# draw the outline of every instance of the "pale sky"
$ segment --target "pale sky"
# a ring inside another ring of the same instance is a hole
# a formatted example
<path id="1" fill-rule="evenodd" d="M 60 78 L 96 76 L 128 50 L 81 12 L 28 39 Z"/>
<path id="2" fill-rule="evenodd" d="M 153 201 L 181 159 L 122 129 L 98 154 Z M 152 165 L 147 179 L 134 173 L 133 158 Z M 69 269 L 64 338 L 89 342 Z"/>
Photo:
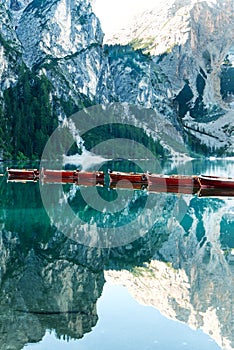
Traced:
<path id="1" fill-rule="evenodd" d="M 115 32 L 122 28 L 130 22 L 131 18 L 140 12 L 147 9 L 151 9 L 160 5 L 163 5 L 169 2 L 169 3 L 174 0 L 92 0 L 92 6 L 95 13 L 99 19 L 100 19 L 103 31 L 107 34 Z M 216 0 L 206 0 L 211 4 L 216 2 Z M 198 1 L 198 2 L 203 0 L 193 0 L 194 2 Z"/>
<path id="2" fill-rule="evenodd" d="M 165 2 L 165 0 L 93 0 L 93 10 L 100 20 L 104 33 L 108 33 L 116 31 L 118 29 L 122 28 L 125 24 L 129 22 L 130 18 L 139 12 L 148 8 L 153 8 L 151 7 L 157 6 L 157 4 Z"/>

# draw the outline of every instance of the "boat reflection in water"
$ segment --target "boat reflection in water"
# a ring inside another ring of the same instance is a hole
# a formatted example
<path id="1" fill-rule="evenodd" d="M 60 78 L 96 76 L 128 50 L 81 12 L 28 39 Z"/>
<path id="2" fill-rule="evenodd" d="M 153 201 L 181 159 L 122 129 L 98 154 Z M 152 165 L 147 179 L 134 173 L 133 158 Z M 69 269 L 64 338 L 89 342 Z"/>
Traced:
<path id="1" fill-rule="evenodd" d="M 110 189 L 116 189 L 141 190 L 145 190 L 149 193 L 168 193 L 196 195 L 200 197 L 234 197 L 234 189 L 230 188 L 205 188 L 207 187 L 202 188 L 190 186 L 184 186 L 180 184 L 178 185 L 172 185 L 168 186 L 165 182 L 163 185 L 158 185 L 153 183 L 148 185 L 140 183 L 132 183 L 126 180 L 122 180 L 117 182 L 110 182 Z"/>
<path id="2" fill-rule="evenodd" d="M 197 193 L 199 197 L 234 197 L 234 189 L 224 188 L 201 188 Z"/>

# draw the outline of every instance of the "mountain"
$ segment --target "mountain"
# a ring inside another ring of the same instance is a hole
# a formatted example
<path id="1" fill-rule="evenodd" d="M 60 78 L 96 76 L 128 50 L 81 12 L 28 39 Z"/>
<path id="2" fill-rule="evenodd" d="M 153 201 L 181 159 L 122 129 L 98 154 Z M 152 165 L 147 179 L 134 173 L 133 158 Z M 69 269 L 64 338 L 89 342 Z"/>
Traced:
<path id="1" fill-rule="evenodd" d="M 185 143 L 189 145 L 193 151 L 203 154 L 233 154 L 233 125 L 232 94 L 234 90 L 232 82 L 233 70 L 231 58 L 233 39 L 233 0 L 222 1 L 168 0 L 163 6 L 151 9 L 139 15 L 131 25 L 113 36 L 105 38 L 99 21 L 93 11 L 91 2 L 78 0 L 9 0 L 5 2 L 1 0 L 0 5 L 0 47 L 1 57 L 0 80 L 1 84 L 0 135 L 1 158 L 18 157 L 41 157 L 44 146 L 52 131 L 67 117 L 83 108 L 98 104 L 108 104 L 112 102 L 134 104 L 140 108 L 153 109 L 157 117 L 162 118 L 179 132 Z M 129 116 L 125 114 L 123 120 L 128 121 Z"/>
<path id="2" fill-rule="evenodd" d="M 1 64 L 0 73 L 0 77 L 1 91 L 8 89 L 10 85 L 15 83 L 17 80 L 17 67 L 22 63 L 21 56 L 22 48 L 19 40 L 18 39 L 9 13 L 4 5 L 0 3 L 0 49 L 1 47 L 0 54 Z"/>
<path id="3" fill-rule="evenodd" d="M 221 93 L 220 84 L 224 82 L 228 63 L 223 64 L 233 43 L 233 36 L 234 22 L 234 4 L 232 0 L 224 2 L 225 1 L 169 0 L 165 2 L 158 2 L 156 7 L 145 12 L 135 18 L 131 25 L 110 37 L 105 38 L 108 45 L 129 45 L 136 50 L 140 50 L 151 57 L 153 66 L 159 71 L 164 78 L 164 85 L 167 89 L 164 93 L 169 99 L 173 99 L 176 103 L 177 115 L 180 119 L 187 137 L 191 137 L 193 142 L 199 141 L 214 148 L 221 148 L 225 145 L 229 145 L 232 150 L 233 140 L 231 136 L 233 132 L 233 124 L 231 120 L 234 112 L 230 109 L 230 105 L 224 101 L 225 90 Z M 230 80 L 233 73 L 233 67 L 228 74 Z M 233 87 L 228 87 L 233 93 Z"/>

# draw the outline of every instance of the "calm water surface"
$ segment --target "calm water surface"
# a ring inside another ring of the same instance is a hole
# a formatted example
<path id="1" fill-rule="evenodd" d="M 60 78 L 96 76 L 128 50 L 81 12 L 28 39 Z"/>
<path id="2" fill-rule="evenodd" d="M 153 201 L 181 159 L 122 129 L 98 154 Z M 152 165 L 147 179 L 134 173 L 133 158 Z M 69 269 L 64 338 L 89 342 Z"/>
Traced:
<path id="1" fill-rule="evenodd" d="M 234 197 L 200 197 L 196 194 L 149 193 L 145 190 L 117 190 L 106 187 L 98 188 L 98 193 L 103 200 L 115 203 L 119 195 L 118 210 L 111 214 L 104 208 L 102 212 L 87 203 L 88 194 L 84 193 L 85 189 L 71 184 L 63 186 L 64 199 L 50 209 L 50 219 L 42 204 L 39 183 L 7 183 L 6 178 L 1 176 L 0 239 L 0 276 L 1 280 L 0 299 L 0 349 L 114 349 L 148 350 L 155 349 L 195 349 L 199 350 L 234 349 Z M 234 160 L 200 160 L 187 164 L 164 164 L 164 173 L 201 173 L 234 176 Z M 89 236 L 95 235 L 96 226 L 104 229 L 121 227 L 120 238 L 127 244 L 118 246 L 114 237 L 105 237 L 113 243 L 108 249 L 93 245 L 89 247 L 80 244 L 79 233 Z M 82 225 L 77 229 L 64 217 L 64 202 L 69 203 L 74 214 L 82 219 Z M 46 188 L 48 196 L 61 188 L 49 183 Z M 133 242 L 129 233 L 134 228 L 137 238 Z M 63 232 L 64 225 L 72 231 L 68 234 Z"/>

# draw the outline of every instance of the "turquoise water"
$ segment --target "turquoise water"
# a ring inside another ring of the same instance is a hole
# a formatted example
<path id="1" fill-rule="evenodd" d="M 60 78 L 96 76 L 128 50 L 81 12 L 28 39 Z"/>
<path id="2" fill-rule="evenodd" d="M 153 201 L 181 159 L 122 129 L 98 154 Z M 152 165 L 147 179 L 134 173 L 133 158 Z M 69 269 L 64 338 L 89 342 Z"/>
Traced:
<path id="1" fill-rule="evenodd" d="M 69 185 L 61 186 L 48 184 L 44 189 L 50 199 L 48 209 L 44 208 L 38 183 L 7 183 L 6 178 L 0 177 L 1 200 L 0 204 L 1 246 L 0 254 L 1 268 L 0 310 L 1 316 L 0 348 L 25 349 L 163 349 L 234 349 L 233 299 L 234 283 L 234 197 L 202 197 L 190 194 L 150 193 L 145 190 L 114 190 L 107 187 L 85 188 Z M 234 160 L 195 160 L 189 163 L 168 163 L 163 165 L 164 173 L 201 173 L 234 176 Z M 67 202 L 74 216 L 79 217 L 79 225 L 67 216 Z M 119 162 L 118 167 L 125 170 L 127 166 Z M 86 242 L 89 246 L 81 244 L 84 237 Z"/>

